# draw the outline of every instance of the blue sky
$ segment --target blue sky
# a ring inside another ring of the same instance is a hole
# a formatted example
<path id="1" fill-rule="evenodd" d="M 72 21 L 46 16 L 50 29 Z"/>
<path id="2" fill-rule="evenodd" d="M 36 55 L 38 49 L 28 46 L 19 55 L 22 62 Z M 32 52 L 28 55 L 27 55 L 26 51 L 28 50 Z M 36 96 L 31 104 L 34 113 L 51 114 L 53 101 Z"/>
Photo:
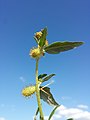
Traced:
<path id="1" fill-rule="evenodd" d="M 56 100 L 66 108 L 73 108 L 82 109 L 86 106 L 87 110 L 82 110 L 88 111 L 90 117 L 90 99 L 89 95 L 90 87 L 90 33 L 90 1 L 88 0 L 44 0 L 46 1 L 38 0 L 0 0 L 0 120 L 30 120 L 33 116 L 37 107 L 35 95 L 29 99 L 25 99 L 21 94 L 21 90 L 26 86 L 31 84 L 35 84 L 35 61 L 29 57 L 29 52 L 32 47 L 37 45 L 36 44 L 33 38 L 34 33 L 38 31 L 47 26 L 48 28 L 48 34 L 47 38 L 50 43 L 57 41 L 81 41 L 85 42 L 85 44 L 76 49 L 59 54 L 55 55 L 50 55 L 46 54 L 45 57 L 40 60 L 39 67 L 39 73 L 45 73 L 49 74 L 54 73 L 57 75 L 51 79 L 54 80 L 54 84 L 51 85 L 51 90 Z M 46 117 L 53 107 L 50 107 L 45 103 L 43 101 L 43 107 Z M 81 104 L 84 107 L 80 107 Z M 90 118 L 85 120 L 90 120 Z M 82 119 L 77 119 L 80 120 Z"/>

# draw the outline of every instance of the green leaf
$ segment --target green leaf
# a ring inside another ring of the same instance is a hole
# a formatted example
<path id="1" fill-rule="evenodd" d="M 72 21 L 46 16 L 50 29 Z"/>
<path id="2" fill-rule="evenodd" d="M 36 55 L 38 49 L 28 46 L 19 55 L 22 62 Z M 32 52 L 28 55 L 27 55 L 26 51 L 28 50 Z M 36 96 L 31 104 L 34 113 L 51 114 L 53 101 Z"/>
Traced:
<path id="1" fill-rule="evenodd" d="M 38 76 L 38 80 L 42 83 L 49 80 L 49 79 L 55 75 L 56 74 L 51 74 L 47 76 L 47 74 L 42 74 Z"/>
<path id="2" fill-rule="evenodd" d="M 39 46 L 42 47 L 45 45 L 46 38 L 47 34 L 47 28 L 44 28 L 42 31 L 42 35 L 39 40 Z"/>
<path id="3" fill-rule="evenodd" d="M 39 112 L 39 107 L 38 107 L 34 117 L 34 120 L 36 120 L 36 118 Z"/>
<path id="4" fill-rule="evenodd" d="M 44 82 L 48 80 L 52 77 L 56 75 L 55 74 L 51 74 L 47 76 L 41 81 Z"/>
<path id="5" fill-rule="evenodd" d="M 75 120 L 72 118 L 68 118 L 70 119 L 66 119 L 69 120 Z"/>
<path id="6" fill-rule="evenodd" d="M 59 105 L 55 100 L 53 97 L 53 96 L 50 91 L 50 89 L 51 88 L 47 87 L 40 86 L 40 98 L 42 99 L 50 105 L 57 106 Z"/>
<path id="7" fill-rule="evenodd" d="M 38 79 L 42 79 L 44 77 L 48 75 L 46 74 L 40 74 L 38 77 Z"/>
<path id="8" fill-rule="evenodd" d="M 51 119 L 54 114 L 56 110 L 60 105 L 59 105 L 55 107 L 51 113 L 48 119 L 48 120 L 52 120 Z"/>
<path id="9" fill-rule="evenodd" d="M 34 38 L 37 44 L 38 44 L 38 40 L 34 35 Z"/>
<path id="10" fill-rule="evenodd" d="M 57 54 L 61 52 L 63 52 L 69 50 L 70 50 L 79 46 L 83 44 L 83 42 L 55 42 L 49 45 L 44 48 L 45 52 L 46 52 L 50 54 Z"/>

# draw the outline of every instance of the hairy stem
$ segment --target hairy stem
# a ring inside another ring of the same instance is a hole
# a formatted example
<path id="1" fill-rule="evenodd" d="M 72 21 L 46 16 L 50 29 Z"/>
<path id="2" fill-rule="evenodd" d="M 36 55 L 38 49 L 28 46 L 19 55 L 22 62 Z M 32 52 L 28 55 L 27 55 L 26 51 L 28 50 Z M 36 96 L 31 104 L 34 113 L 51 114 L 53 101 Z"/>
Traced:
<path id="1" fill-rule="evenodd" d="M 40 92 L 39 87 L 38 74 L 38 67 L 39 59 L 36 59 L 36 94 L 38 106 L 40 114 L 40 120 L 44 120 L 44 115 L 43 114 L 42 107 L 40 99 Z"/>

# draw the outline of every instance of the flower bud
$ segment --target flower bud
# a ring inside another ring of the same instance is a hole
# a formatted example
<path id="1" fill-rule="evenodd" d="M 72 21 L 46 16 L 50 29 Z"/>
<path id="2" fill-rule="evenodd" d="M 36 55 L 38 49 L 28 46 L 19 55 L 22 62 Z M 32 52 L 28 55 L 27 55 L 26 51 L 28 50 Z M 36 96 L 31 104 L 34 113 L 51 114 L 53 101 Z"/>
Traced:
<path id="1" fill-rule="evenodd" d="M 40 39 L 41 35 L 42 37 L 42 32 L 40 31 L 41 32 L 36 32 L 35 37 L 38 39 Z"/>
<path id="2" fill-rule="evenodd" d="M 27 86 L 29 87 L 25 87 L 22 91 L 22 95 L 26 97 L 28 97 L 35 93 L 36 89 L 36 87 L 34 86 Z"/>

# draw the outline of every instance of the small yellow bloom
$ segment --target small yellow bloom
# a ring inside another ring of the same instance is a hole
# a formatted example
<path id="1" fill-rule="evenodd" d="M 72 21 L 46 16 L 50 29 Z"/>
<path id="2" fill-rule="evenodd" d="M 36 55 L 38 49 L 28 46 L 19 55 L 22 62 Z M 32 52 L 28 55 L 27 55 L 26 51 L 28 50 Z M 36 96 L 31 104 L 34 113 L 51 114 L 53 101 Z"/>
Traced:
<path id="1" fill-rule="evenodd" d="M 29 86 L 25 88 L 22 90 L 22 95 L 26 97 L 28 97 L 35 93 L 36 91 L 36 87 L 34 86 Z"/>
<path id="2" fill-rule="evenodd" d="M 44 53 L 40 50 L 39 46 L 38 48 L 34 48 L 30 50 L 30 54 L 29 54 L 31 57 L 37 59 L 35 58 L 40 58 L 43 54 Z"/>
<path id="3" fill-rule="evenodd" d="M 40 39 L 41 35 L 42 37 L 42 32 L 40 31 L 41 32 L 36 32 L 35 37 L 38 39 Z"/>

